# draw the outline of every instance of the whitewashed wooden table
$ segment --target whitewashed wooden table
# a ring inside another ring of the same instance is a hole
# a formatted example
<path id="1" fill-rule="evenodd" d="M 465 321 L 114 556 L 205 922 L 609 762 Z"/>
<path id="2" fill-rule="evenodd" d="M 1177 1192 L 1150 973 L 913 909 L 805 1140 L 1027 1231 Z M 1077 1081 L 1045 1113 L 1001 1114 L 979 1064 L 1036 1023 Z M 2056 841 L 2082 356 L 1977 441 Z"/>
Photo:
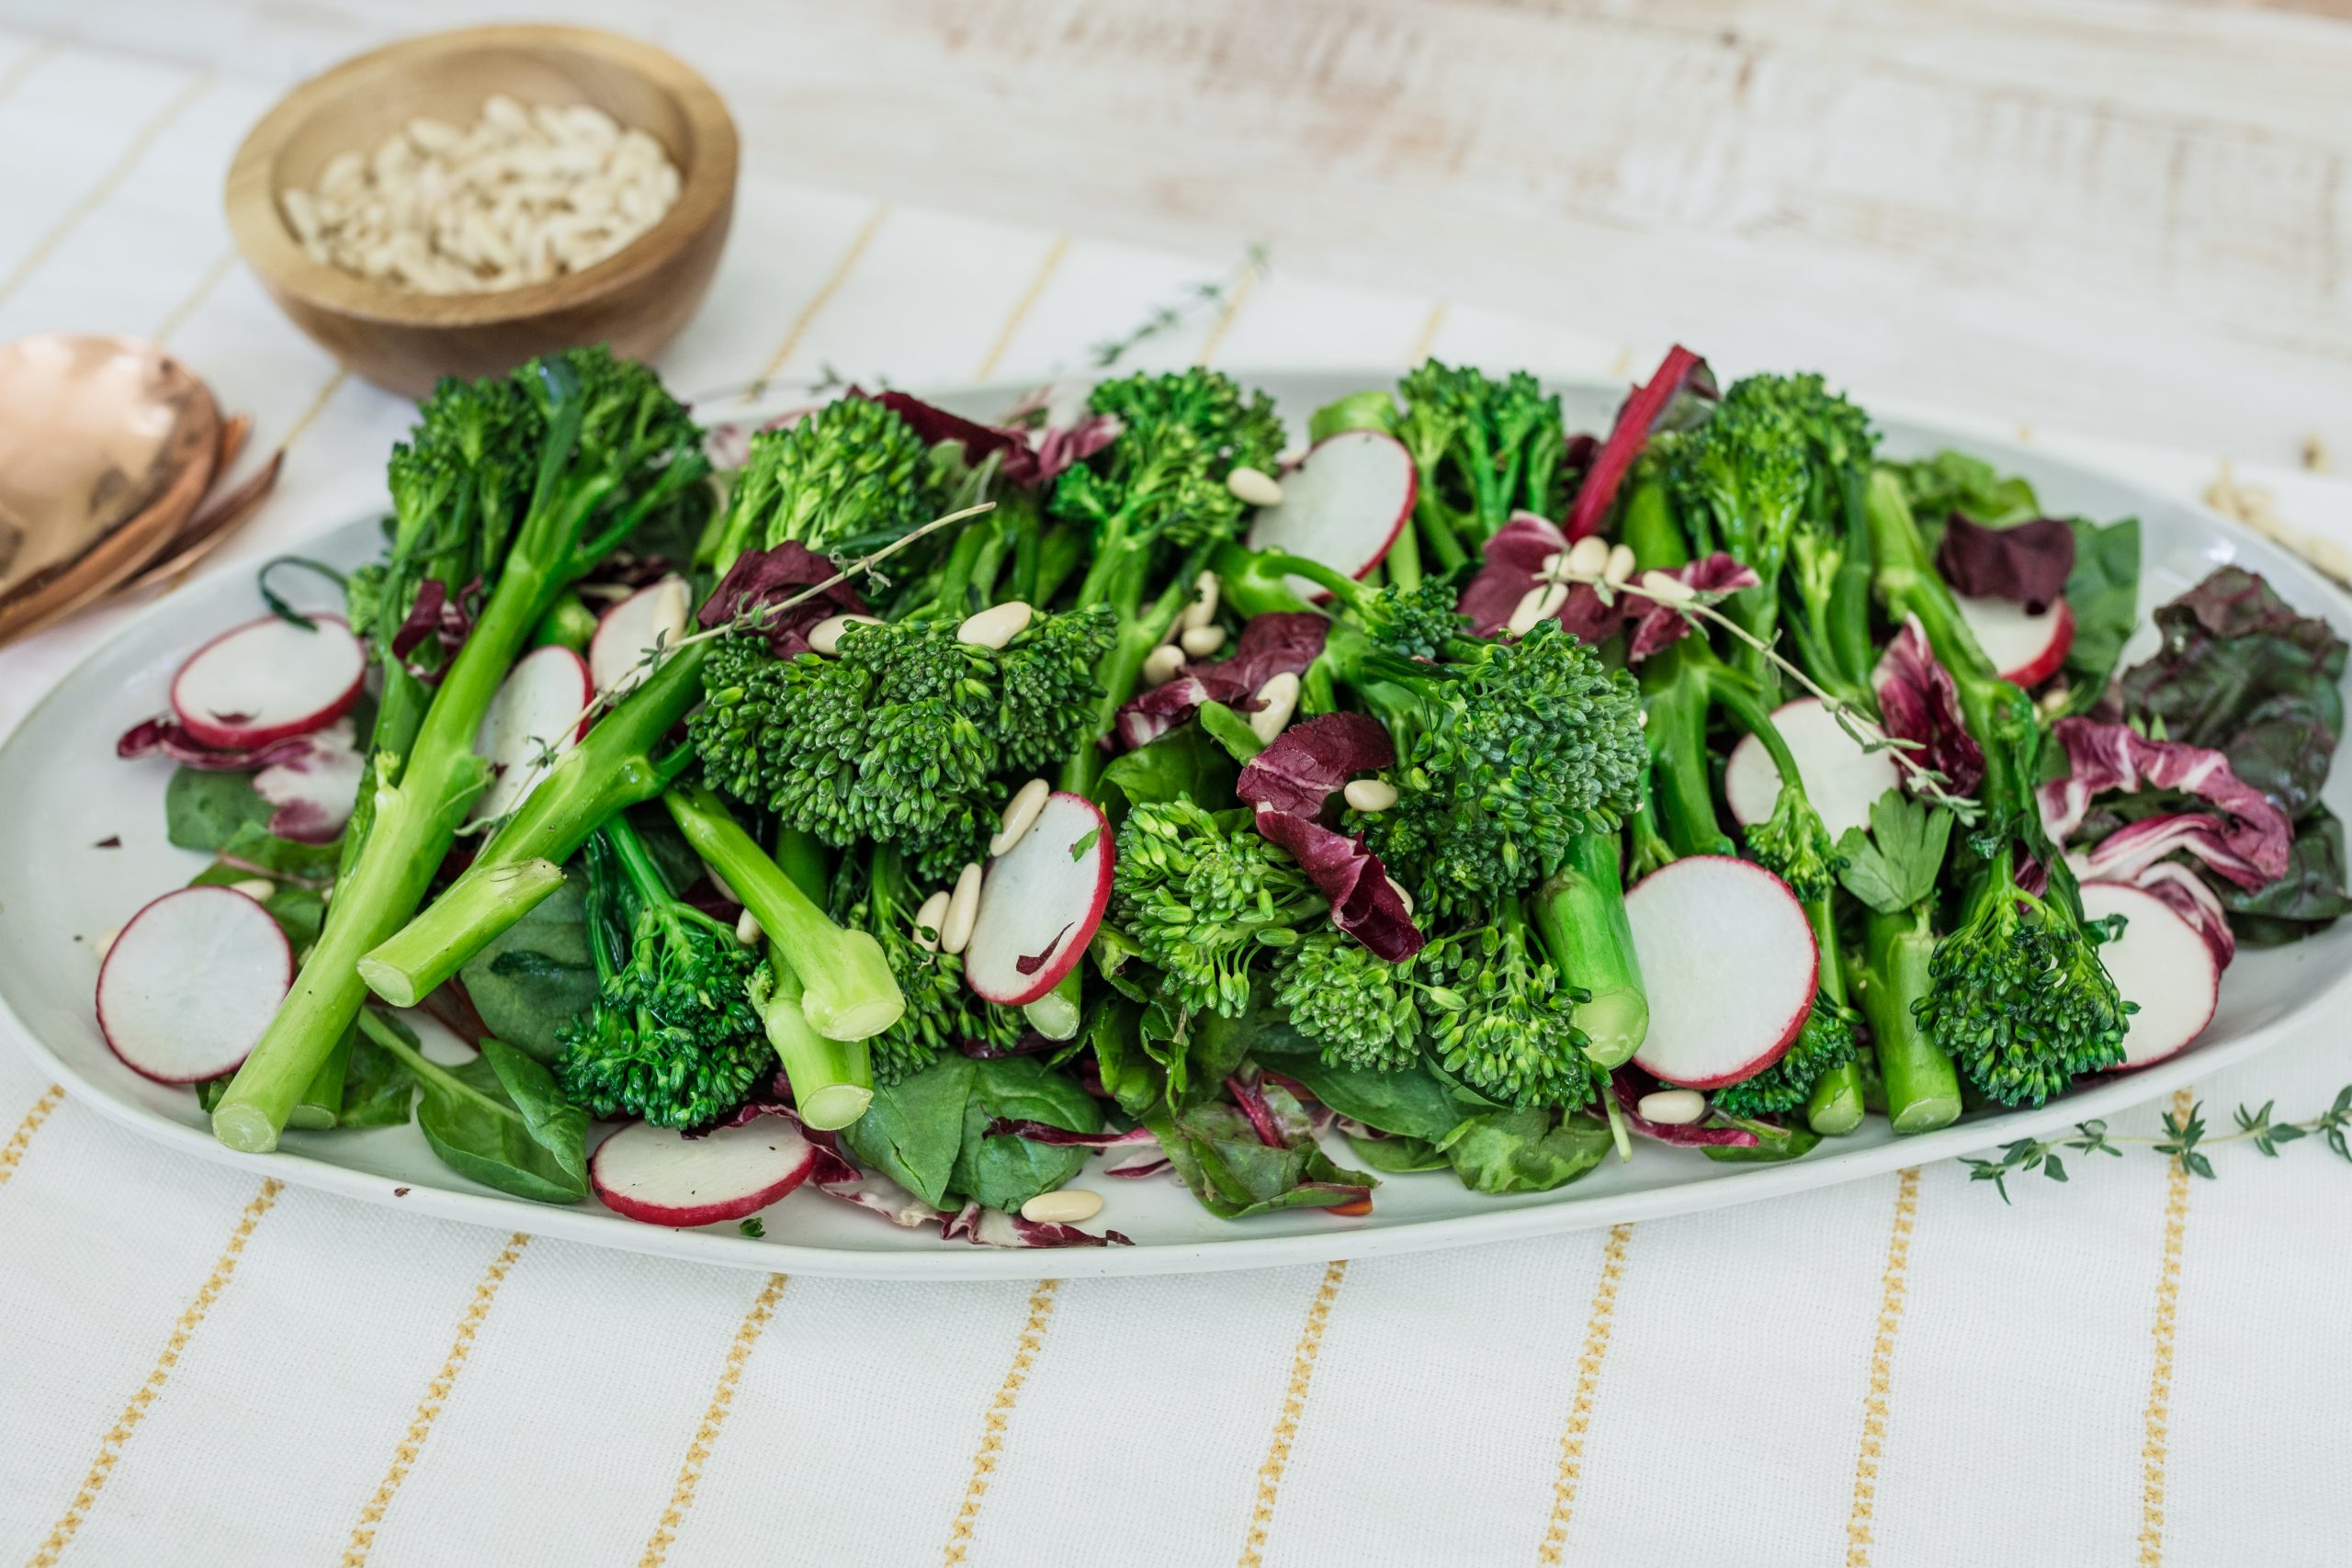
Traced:
<path id="1" fill-rule="evenodd" d="M 2273 1163 L 2239 1145 L 2196 1184 L 2145 1152 L 2019 1184 L 2014 1211 L 1948 1165 L 1757 1209 L 1451 1255 L 1186 1280 L 911 1289 L 688 1269 L 369 1209 L 165 1156 L 57 1094 L 0 1048 L 0 1557 L 37 1563 L 1169 1562 L 2324 1563 L 2343 1558 L 2351 1464 L 2352 1171 L 2307 1145 Z M 2305 14 L 2204 4 L 1488 4 L 1080 0 L 519 6 L 664 40 L 728 90 L 748 135 L 743 205 L 713 301 L 664 367 L 687 389 L 829 365 L 910 381 L 1049 369 L 1266 240 L 1272 275 L 1144 351 L 1145 363 L 1330 361 L 1385 373 L 1420 352 L 1575 373 L 1625 373 L 1680 336 L 1727 366 L 1820 364 L 1871 398 L 1941 405 L 2193 494 L 2233 455 L 2301 527 L 2352 543 L 2352 487 L 2293 470 L 2306 435 L 2352 454 L 2352 25 Z M 227 150 L 282 85 L 389 32 L 472 18 L 459 0 L 0 0 L 0 338 L 66 326 L 161 335 L 291 450 L 280 495 L 213 570 L 228 571 L 374 504 L 401 406 L 336 374 L 234 266 L 216 205 Z M 2309 1114 L 2352 1073 L 2336 1037 L 2298 1041 L 2199 1094 Z M 108 615 L 0 654 L 0 728 L 115 621 Z"/>

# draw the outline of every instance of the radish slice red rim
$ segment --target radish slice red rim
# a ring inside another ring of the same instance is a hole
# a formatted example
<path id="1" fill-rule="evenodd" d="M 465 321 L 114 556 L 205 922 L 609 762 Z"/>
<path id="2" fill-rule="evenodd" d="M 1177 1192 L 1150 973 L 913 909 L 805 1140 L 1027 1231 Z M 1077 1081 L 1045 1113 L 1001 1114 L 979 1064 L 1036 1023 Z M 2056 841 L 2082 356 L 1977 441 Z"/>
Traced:
<path id="1" fill-rule="evenodd" d="M 671 574 L 621 600 L 603 615 L 587 650 L 591 675 L 596 691 L 618 694 L 631 689 L 645 678 L 644 656 L 653 649 L 675 645 L 684 634 L 693 610 L 687 583 L 683 578 Z"/>
<path id="2" fill-rule="evenodd" d="M 2127 1019 L 2122 1067 L 2143 1066 L 2170 1056 L 2195 1040 L 2210 1022 L 2217 1004 L 2221 973 L 2211 948 L 2195 928 L 2160 897 L 2127 884 L 2093 882 L 2080 887 L 2085 914 L 2091 920 L 2122 914 L 2126 924 L 2120 939 L 2101 944 L 2098 954 L 2124 1000 L 2139 1006 Z"/>
<path id="3" fill-rule="evenodd" d="M 1782 879 L 1753 863 L 1724 856 L 1697 856 L 1676 862 L 1647 876 L 1626 894 L 1625 906 L 1650 1006 L 1648 1032 L 1633 1061 L 1662 1082 L 1703 1090 L 1744 1080 L 1774 1064 L 1795 1038 L 1812 1006 L 1818 977 L 1818 950 L 1804 908 Z"/>
<path id="4" fill-rule="evenodd" d="M 2002 598 L 1956 596 L 1962 618 L 2003 679 L 2030 690 L 2059 674 L 2073 641 L 2075 628 L 2072 611 L 2063 599 L 2052 602 L 2039 615 L 2029 614 L 2024 606 Z"/>
<path id="5" fill-rule="evenodd" d="M 548 773 L 537 761 L 551 741 L 558 752 L 567 750 L 584 736 L 587 725 L 581 717 L 594 696 L 588 663 L 568 649 L 552 645 L 535 649 L 515 664 L 487 708 L 476 738 L 476 751 L 492 766 L 492 781 L 470 811 L 474 821 L 494 818 L 511 812 Z"/>
<path id="6" fill-rule="evenodd" d="M 1253 550 L 1277 550 L 1312 559 L 1360 580 L 1380 563 L 1409 519 L 1418 495 L 1418 474 L 1408 449 L 1394 437 L 1379 431 L 1359 429 L 1339 432 L 1313 446 L 1300 465 L 1283 478 L 1283 500 L 1255 514 L 1246 541 Z M 1329 593 L 1303 578 L 1292 578 L 1293 589 L 1314 602 L 1329 598 Z"/>
<path id="7" fill-rule="evenodd" d="M 219 1077 L 239 1067 L 277 1010 L 293 981 L 292 950 L 276 919 L 253 897 L 226 886 L 181 888 L 150 902 L 132 918 L 108 949 L 98 977 L 96 1000 L 99 1027 L 110 1049 L 131 1070 L 157 1082 L 181 1085 Z"/>
<path id="8" fill-rule="evenodd" d="M 971 940 L 964 954 L 966 977 L 973 991 L 988 1000 L 1010 1006 L 1023 1006 L 1048 994 L 1079 963 L 1100 923 L 1111 892 L 1114 858 L 1113 835 L 1100 809 L 1081 795 L 1059 791 L 1049 797 L 1026 836 L 987 867 Z"/>
<path id="9" fill-rule="evenodd" d="M 365 650 L 344 619 L 319 615 L 310 630 L 272 615 L 229 630 L 197 649 L 175 673 L 169 694 L 172 707 L 188 734 L 206 746 L 232 749 L 250 748 L 324 728 L 348 712 L 360 694 L 366 669 Z"/>
<path id="10" fill-rule="evenodd" d="M 805 1181 L 817 1163 L 818 1151 L 786 1116 L 763 1115 L 693 1138 L 643 1122 L 632 1123 L 603 1141 L 590 1160 L 590 1180 L 597 1199 L 615 1213 L 639 1222 L 684 1228 L 739 1220 L 779 1201 Z"/>
<path id="11" fill-rule="evenodd" d="M 1871 804 L 1901 783 L 1897 765 L 1886 750 L 1870 751 L 1846 731 L 1825 703 L 1810 696 L 1786 704 L 1773 713 L 1774 724 L 1795 758 L 1808 796 L 1834 841 L 1850 828 L 1868 829 Z M 1770 818 L 1781 785 L 1779 771 L 1760 741 L 1749 734 L 1736 743 L 1725 764 L 1724 791 L 1733 817 L 1744 826 L 1754 826 Z"/>

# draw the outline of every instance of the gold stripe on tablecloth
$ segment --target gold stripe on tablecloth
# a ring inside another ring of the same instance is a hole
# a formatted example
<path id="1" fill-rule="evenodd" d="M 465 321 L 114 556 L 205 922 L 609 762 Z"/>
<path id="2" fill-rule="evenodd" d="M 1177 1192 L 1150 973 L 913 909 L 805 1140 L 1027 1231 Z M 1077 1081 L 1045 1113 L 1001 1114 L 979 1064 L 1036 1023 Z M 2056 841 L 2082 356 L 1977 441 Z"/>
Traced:
<path id="1" fill-rule="evenodd" d="M 2159 1568 L 2162 1563 L 2172 1385 L 2175 1361 L 2177 1318 L 2191 1179 L 2181 1160 L 2176 1157 L 2168 1168 L 2163 1254 L 2153 1326 L 2153 1365 L 2144 1416 L 2143 1463 L 2143 1492 L 2138 1547 L 2141 1568 Z M 2176 1122 L 2185 1125 L 2196 1109 L 2191 1088 L 2184 1088 L 2173 1096 L 2172 1110 Z"/>
<path id="2" fill-rule="evenodd" d="M 57 45 L 52 41 L 45 39 L 28 50 L 0 78 L 0 99 L 5 99 L 12 94 L 43 64 L 57 52 Z"/>
<path id="3" fill-rule="evenodd" d="M 415 1462 L 456 1383 L 504 1280 L 532 1238 L 526 1233 L 515 1232 L 485 1269 L 459 1322 L 450 1348 L 416 1407 L 380 1484 L 362 1510 L 340 1562 L 343 1568 L 364 1568 L 384 1516 Z"/>
<path id="4" fill-rule="evenodd" d="M 742 398 L 746 403 L 756 400 L 796 352 L 812 323 L 853 274 L 892 211 L 889 203 L 876 204 L 842 254 L 832 272 L 808 300 L 788 328 L 787 333 Z"/>
<path id="5" fill-rule="evenodd" d="M 0 286 L 0 302 L 5 302 L 38 268 L 70 232 L 113 192 L 117 186 L 140 161 L 164 130 L 212 85 L 213 75 L 208 72 L 194 78 L 139 130 L 115 164 L 52 224 Z"/>
<path id="6" fill-rule="evenodd" d="M 671 1497 L 640 1558 L 640 1568 L 661 1568 L 688 1510 L 692 1507 L 704 1470 L 729 1411 L 750 1356 L 764 1330 L 787 1283 L 787 1275 L 772 1273 L 741 1322 L 731 1343 L 707 1407 L 683 1460 Z"/>
<path id="7" fill-rule="evenodd" d="M 1448 315 L 1449 304 L 1444 300 L 1438 300 L 1431 305 L 1406 358 L 1408 367 L 1417 367 L 1429 358 Z"/>
<path id="8" fill-rule="evenodd" d="M 1009 1419 L 1038 1353 L 1050 1321 L 1061 1280 L 1049 1279 L 1040 1282 L 1030 1297 L 1028 1315 L 1022 1329 L 1011 1366 L 985 1416 L 981 1440 L 974 1455 L 967 1483 L 943 1552 L 943 1563 L 948 1568 L 965 1562 L 982 1503 L 1001 1457 Z"/>
<path id="9" fill-rule="evenodd" d="M 1270 1442 L 1257 1477 L 1256 1497 L 1238 1561 L 1239 1568 L 1261 1568 L 1264 1550 L 1278 1499 L 1280 1486 L 1304 1413 L 1322 1341 L 1349 1265 L 1345 1258 L 1328 1265 L 1313 1298 L 1294 1352 L 1288 1382 Z"/>
<path id="10" fill-rule="evenodd" d="M 202 1285 L 180 1315 L 153 1369 L 102 1439 L 98 1452 L 73 1500 L 28 1562 L 28 1568 L 52 1568 L 86 1517 L 132 1436 L 163 1390 L 192 1337 L 232 1279 L 249 1239 L 283 1189 L 278 1180 L 266 1178 L 244 1209 L 227 1243 Z"/>
<path id="11" fill-rule="evenodd" d="M 1072 245 L 1069 235 L 1057 235 L 1047 249 L 1033 279 L 1015 303 L 993 344 L 976 371 L 976 379 L 986 380 L 995 374 L 1020 330 L 1048 287 Z"/>
<path id="12" fill-rule="evenodd" d="M 15 1130 L 5 1145 L 0 1145 L 0 1186 L 6 1186 L 22 1161 L 34 1135 L 63 1100 L 65 1093 L 61 1086 L 52 1084 L 40 1096 Z"/>
<path id="13" fill-rule="evenodd" d="M 1883 1455 L 1891 1388 L 1892 1358 L 1906 1298 L 1908 1256 L 1916 1218 L 1920 1173 L 1917 1167 L 1901 1171 L 1883 1277 L 1881 1304 L 1871 1354 L 1862 1436 L 1856 1462 L 1849 1524 L 1848 1568 L 1869 1568 L 1879 1465 Z"/>
<path id="14" fill-rule="evenodd" d="M 1562 1434 L 1553 1504 L 1538 1552 L 1539 1562 L 1548 1565 L 1560 1563 L 1579 1486 L 1585 1446 L 1597 1391 L 1612 1332 L 1616 1297 L 1623 1281 L 1634 1225 L 1623 1223 L 1611 1228 L 1603 1255 L 1601 1270 L 1591 1303 L 1570 1410 Z"/>

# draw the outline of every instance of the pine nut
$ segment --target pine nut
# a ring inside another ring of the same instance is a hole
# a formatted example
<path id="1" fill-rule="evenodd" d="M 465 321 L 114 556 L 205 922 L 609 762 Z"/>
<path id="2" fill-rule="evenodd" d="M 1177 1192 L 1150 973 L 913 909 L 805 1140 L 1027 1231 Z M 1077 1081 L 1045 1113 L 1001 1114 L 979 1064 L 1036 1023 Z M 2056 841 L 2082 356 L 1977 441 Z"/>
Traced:
<path id="1" fill-rule="evenodd" d="M 968 946 L 976 922 L 982 879 L 982 870 L 978 863 L 967 863 L 958 876 L 939 929 L 939 948 L 951 954 L 960 954 Z"/>
<path id="2" fill-rule="evenodd" d="M 275 885 L 271 880 L 258 877 L 250 877 L 225 885 L 230 890 L 243 894 L 259 902 L 266 902 L 277 891 Z"/>
<path id="3" fill-rule="evenodd" d="M 1104 1205 L 1101 1193 L 1086 1190 L 1063 1189 L 1035 1195 L 1023 1204 L 1021 1213 L 1023 1218 L 1035 1224 L 1080 1224 L 1095 1216 Z"/>
<path id="4" fill-rule="evenodd" d="M 1253 467 L 1238 466 L 1228 473 L 1227 484 L 1231 493 L 1245 503 L 1256 507 L 1269 507 L 1281 503 L 1283 493 L 1281 484 L 1271 476 Z"/>
<path id="5" fill-rule="evenodd" d="M 989 851 L 991 857 L 1002 855 L 1017 845 L 1035 824 L 1046 804 L 1051 790 L 1044 778 L 1032 778 L 1011 798 L 1001 814 L 1000 830 L 990 840 Z"/>
<path id="6" fill-rule="evenodd" d="M 1387 810 L 1395 807 L 1399 797 L 1397 790 L 1386 781 L 1375 778 L 1365 778 L 1350 781 L 1341 792 L 1348 806 L 1361 812 L 1375 813 Z"/>
<path id="7" fill-rule="evenodd" d="M 1523 636 L 1540 623 L 1555 615 L 1566 603 L 1568 593 L 1567 584 L 1560 582 L 1539 582 L 1528 590 L 1506 624 L 1505 631 L 1513 637 Z"/>
<path id="8" fill-rule="evenodd" d="M 1554 580 L 1560 576 L 1567 553 L 1564 551 L 1553 551 L 1543 557 L 1538 565 L 1538 575 L 1544 580 Z"/>
<path id="9" fill-rule="evenodd" d="M 1206 626 L 1214 622 L 1221 597 L 1221 582 L 1215 571 L 1202 570 L 1195 581 L 1196 598 L 1185 607 L 1178 624 L 1184 631 Z"/>
<path id="10" fill-rule="evenodd" d="M 1148 686 L 1157 686 L 1175 678 L 1184 662 L 1183 649 L 1173 644 L 1164 644 L 1154 649 L 1147 657 L 1143 666 L 1143 680 Z"/>
<path id="11" fill-rule="evenodd" d="M 963 621 L 956 630 L 957 640 L 967 645 L 1001 649 L 1028 626 L 1035 614 L 1031 605 L 1022 601 L 1010 601 L 975 614 Z"/>
<path id="12" fill-rule="evenodd" d="M 735 929 L 735 937 L 740 946 L 755 949 L 760 946 L 763 936 L 763 930 L 754 913 L 746 906 L 739 914 Z"/>
<path id="13" fill-rule="evenodd" d="M 1252 733 L 1261 743 L 1271 745 L 1288 725 L 1297 705 L 1301 688 L 1300 677 L 1292 671 L 1282 671 L 1270 678 L 1255 694 L 1261 706 L 1248 716 Z"/>
<path id="14" fill-rule="evenodd" d="M 718 895 L 727 901 L 741 905 L 743 901 L 720 874 L 707 863 L 704 862 L 704 870 Z"/>
<path id="15" fill-rule="evenodd" d="M 1645 594 L 1660 603 L 1669 604 L 1686 604 L 1695 601 L 1696 593 L 1688 584 L 1662 570 L 1651 570 L 1642 576 L 1639 586 Z"/>
<path id="16" fill-rule="evenodd" d="M 1636 564 L 1636 558 L 1631 547 L 1621 543 L 1611 547 L 1601 581 L 1611 587 L 1620 587 L 1630 580 Z"/>
<path id="17" fill-rule="evenodd" d="M 1186 655 L 1193 657 L 1205 657 L 1218 651 L 1225 644 L 1227 634 L 1223 627 L 1212 625 L 1188 628 L 1181 634 L 1179 644 Z"/>
<path id="18" fill-rule="evenodd" d="M 1414 900 L 1402 886 L 1392 877 L 1385 877 L 1388 886 L 1401 903 L 1408 917 L 1411 917 L 1415 909 Z"/>
<path id="19" fill-rule="evenodd" d="M 1589 581 L 1600 580 L 1606 568 L 1610 553 L 1609 543 L 1597 536 L 1588 536 L 1572 545 L 1566 553 L 1564 574 L 1573 580 Z"/>
<path id="20" fill-rule="evenodd" d="M 1709 1102 L 1702 1093 L 1687 1088 L 1655 1091 L 1640 1098 L 1636 1105 L 1636 1113 L 1645 1120 L 1663 1125 L 1678 1126 L 1694 1124 L 1708 1115 Z"/>
<path id="21" fill-rule="evenodd" d="M 850 614 L 844 614 L 829 617 L 818 623 L 808 634 L 808 641 L 811 649 L 821 656 L 830 658 L 837 656 L 841 640 L 844 633 L 854 626 L 882 625 L 876 617 Z"/>
<path id="22" fill-rule="evenodd" d="M 940 890 L 929 895 L 916 913 L 914 941 L 926 951 L 936 952 L 939 946 L 938 935 L 944 922 L 952 897 L 946 890 Z"/>

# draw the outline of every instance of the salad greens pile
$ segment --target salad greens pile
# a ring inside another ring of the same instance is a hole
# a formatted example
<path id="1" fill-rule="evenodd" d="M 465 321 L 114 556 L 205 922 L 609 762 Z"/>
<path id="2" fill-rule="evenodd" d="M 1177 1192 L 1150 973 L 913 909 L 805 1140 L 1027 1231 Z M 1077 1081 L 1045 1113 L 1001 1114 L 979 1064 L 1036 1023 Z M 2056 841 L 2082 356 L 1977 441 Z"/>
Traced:
<path id="1" fill-rule="evenodd" d="M 284 1130 L 418 1123 L 438 1156 L 473 1180 L 545 1202 L 587 1197 L 594 1122 L 631 1121 L 686 1141 L 781 1116 L 816 1146 L 815 1184 L 904 1224 L 1022 1245 L 1102 1243 L 1035 1205 L 1082 1175 L 1173 1179 L 1222 1218 L 1304 1206 L 1365 1213 L 1382 1177 L 1443 1169 L 1482 1193 L 1555 1189 L 1646 1137 L 1735 1160 L 1794 1158 L 1881 1114 L 1905 1134 L 1945 1126 L 1974 1104 L 2027 1105 L 2188 1043 L 2205 1018 L 2118 983 L 2133 923 L 2177 918 L 2222 968 L 2240 943 L 2290 942 L 2346 914 L 2344 834 L 2319 797 L 2342 728 L 2343 641 L 2230 567 L 2154 612 L 2159 649 L 2119 674 L 2141 587 L 2137 524 L 2050 516 L 2028 482 L 1957 452 L 1891 460 L 1865 412 L 1811 374 L 1716 380 L 1679 348 L 1600 434 L 1576 434 L 1535 378 L 1430 363 L 1314 412 L 1303 460 L 1269 397 L 1209 369 L 1130 375 L 1094 386 L 1076 423 L 978 423 L 899 393 L 850 394 L 752 437 L 741 466 L 713 473 L 703 432 L 648 368 L 584 349 L 434 392 L 391 459 L 384 556 L 344 584 L 373 673 L 352 741 L 362 780 L 347 820 L 322 843 L 286 835 L 250 771 L 175 739 L 170 838 L 216 858 L 199 881 L 255 885 L 301 960 L 285 1003 L 233 1074 L 196 1086 L 224 1144 L 266 1151 Z M 1663 941 L 1643 919 L 1645 880 L 1696 874 L 1779 898 L 1810 971 L 1733 1067 L 1701 1071 L 1679 1029 L 1743 932 Z M 497 701 L 526 655 L 600 636 L 596 609 L 672 581 L 694 608 L 600 677 L 577 741 L 545 739 L 488 817 Z M 401 1009 L 422 1009 L 479 1046 L 462 1066 L 427 1055 Z M 2101 917 L 2118 886 L 2154 900 Z"/>

